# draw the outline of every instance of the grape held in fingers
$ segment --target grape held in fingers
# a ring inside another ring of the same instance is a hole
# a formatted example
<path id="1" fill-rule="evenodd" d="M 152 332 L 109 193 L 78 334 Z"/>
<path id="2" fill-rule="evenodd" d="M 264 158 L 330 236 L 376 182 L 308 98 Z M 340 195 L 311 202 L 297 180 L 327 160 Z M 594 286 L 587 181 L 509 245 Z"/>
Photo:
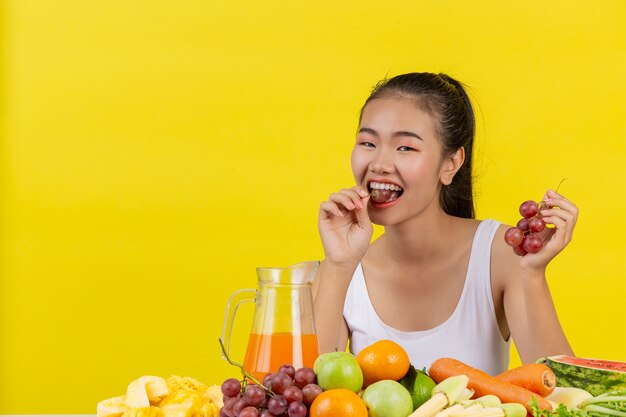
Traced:
<path id="1" fill-rule="evenodd" d="M 505 242 L 509 245 L 513 247 L 517 247 L 517 246 L 521 245 L 524 239 L 524 234 L 522 230 L 516 227 L 513 227 L 508 229 L 505 233 Z"/>
<path id="2" fill-rule="evenodd" d="M 541 217 L 537 216 L 532 218 L 528 221 L 528 225 L 529 229 L 533 232 L 538 233 L 544 230 L 546 226 L 545 222 Z"/>
<path id="3" fill-rule="evenodd" d="M 523 248 L 528 252 L 531 253 L 536 253 L 540 251 L 543 245 L 543 241 L 542 240 L 538 235 L 530 234 L 524 238 Z"/>
<path id="4" fill-rule="evenodd" d="M 520 205 L 519 211 L 522 216 L 527 219 L 529 219 L 533 217 L 537 214 L 539 210 L 539 206 L 538 205 L 535 201 L 531 200 L 527 200 Z"/>
<path id="5" fill-rule="evenodd" d="M 539 236 L 532 234 L 541 232 L 546 228 L 546 224 L 541 215 L 541 209 L 545 206 L 543 201 L 541 205 L 532 200 L 527 200 L 522 203 L 519 208 L 519 212 L 523 217 L 517 223 L 516 227 L 510 228 L 505 232 L 504 238 L 506 243 L 513 248 L 514 253 L 519 256 L 524 256 L 528 253 L 537 253 L 543 248 L 543 240 Z"/>
<path id="6" fill-rule="evenodd" d="M 524 232 L 529 230 L 528 220 L 529 219 L 523 218 L 519 220 L 516 226 L 518 228 Z"/>
<path id="7" fill-rule="evenodd" d="M 379 203 L 386 202 L 391 196 L 392 192 L 393 191 L 389 190 L 373 189 L 371 195 L 371 199 L 375 202 Z"/>
<path id="8" fill-rule="evenodd" d="M 528 252 L 524 249 L 523 245 L 520 245 L 513 248 L 514 253 L 519 256 L 523 256 L 527 254 Z"/>

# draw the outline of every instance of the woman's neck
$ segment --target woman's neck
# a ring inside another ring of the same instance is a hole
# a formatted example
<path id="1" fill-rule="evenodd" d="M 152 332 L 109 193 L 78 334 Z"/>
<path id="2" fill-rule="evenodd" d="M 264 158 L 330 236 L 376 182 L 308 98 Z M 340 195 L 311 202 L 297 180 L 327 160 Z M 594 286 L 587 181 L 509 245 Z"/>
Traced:
<path id="1" fill-rule="evenodd" d="M 388 256 L 400 263 L 421 263 L 426 260 L 439 259 L 449 253 L 451 248 L 458 236 L 459 218 L 447 214 L 438 206 L 432 213 L 423 213 L 401 224 L 385 227 L 385 248 Z"/>

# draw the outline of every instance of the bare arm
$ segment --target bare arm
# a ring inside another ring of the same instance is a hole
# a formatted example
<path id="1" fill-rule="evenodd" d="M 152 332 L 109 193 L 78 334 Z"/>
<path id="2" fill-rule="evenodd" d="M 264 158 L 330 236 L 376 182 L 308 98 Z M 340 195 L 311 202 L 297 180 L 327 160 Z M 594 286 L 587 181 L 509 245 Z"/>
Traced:
<path id="1" fill-rule="evenodd" d="M 541 357 L 561 354 L 573 355 L 572 349 L 560 324 L 544 271 L 535 274 L 516 271 L 512 265 L 507 274 L 507 282 L 503 296 L 504 308 L 508 324 L 517 349 L 523 363 L 532 363 Z M 512 253 L 510 246 L 502 249 Z M 511 255 L 517 257 L 513 261 L 519 263 L 519 258 L 515 255 Z"/>
<path id="2" fill-rule="evenodd" d="M 497 251 L 502 260 L 500 263 L 501 273 L 505 275 L 503 293 L 504 309 L 509 327 L 523 363 L 534 362 L 540 357 L 561 354 L 573 355 L 573 351 L 560 324 L 546 278 L 546 266 L 570 242 L 578 212 L 575 206 L 565 198 L 549 190 L 544 200 L 557 208 L 545 209 L 541 212 L 546 223 L 556 226 L 541 233 L 545 246 L 536 254 L 528 254 L 521 258 L 513 254 L 511 249 L 499 241 Z"/>
<path id="3" fill-rule="evenodd" d="M 344 351 L 347 345 L 349 334 L 348 327 L 343 317 L 343 309 L 348 286 L 353 273 L 356 268 L 345 268 L 330 266 L 326 262 L 322 262 L 319 269 L 316 277 L 313 283 L 313 293 L 315 310 L 315 319 L 318 336 L 318 340 L 321 353 L 333 351 Z"/>
<path id="4" fill-rule="evenodd" d="M 326 258 L 321 264 L 313 284 L 314 305 L 316 328 L 321 353 L 338 350 L 345 350 L 348 339 L 348 328 L 343 317 L 343 310 L 347 290 L 353 274 L 368 248 L 373 232 L 373 228 L 367 212 L 368 191 L 360 187 L 355 187 L 332 194 L 328 200 L 320 204 L 318 226 Z"/>

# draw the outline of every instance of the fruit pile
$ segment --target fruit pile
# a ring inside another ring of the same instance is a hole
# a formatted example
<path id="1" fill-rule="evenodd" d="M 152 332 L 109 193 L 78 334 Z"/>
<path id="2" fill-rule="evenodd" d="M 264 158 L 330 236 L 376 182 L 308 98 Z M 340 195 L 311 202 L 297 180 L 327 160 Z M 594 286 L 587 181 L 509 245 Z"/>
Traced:
<path id="1" fill-rule="evenodd" d="M 543 246 L 543 239 L 535 233 L 541 232 L 546 228 L 546 224 L 541 215 L 541 209 L 544 205 L 544 203 L 539 204 L 531 200 L 523 202 L 520 206 L 519 211 L 522 216 L 515 227 L 509 228 L 505 233 L 505 242 L 509 245 L 513 247 L 513 251 L 519 256 L 523 256 L 529 253 L 536 253 L 540 251 Z"/>
<path id="2" fill-rule="evenodd" d="M 143 376 L 131 382 L 127 387 L 126 394 L 101 401 L 97 405 L 97 417 L 218 417 L 223 404 L 219 385 L 208 387 L 193 378 L 173 375 L 166 380 L 162 377 L 152 376 Z"/>
<path id="3" fill-rule="evenodd" d="M 626 363 L 561 356 L 544 358 L 544 363 L 533 363 L 519 366 L 494 377 L 455 359 L 441 358 L 433 362 L 428 370 L 419 371 L 412 366 L 404 349 L 392 341 L 381 340 L 363 349 L 356 357 L 347 352 L 331 352 L 320 355 L 312 368 L 296 368 L 286 364 L 256 383 L 229 378 L 220 385 L 208 387 L 192 378 L 175 376 L 165 379 L 153 376 L 144 376 L 131 382 L 124 395 L 101 401 L 97 407 L 97 417 L 415 417 L 626 417 Z"/>
<path id="4" fill-rule="evenodd" d="M 292 365 L 283 365 L 274 373 L 264 376 L 261 386 L 232 378 L 225 380 L 221 386 L 224 401 L 224 405 L 220 411 L 220 417 L 364 417 L 407 417 L 417 406 L 428 399 L 423 397 L 424 390 L 417 390 L 417 395 L 413 395 L 413 385 L 417 380 L 421 384 L 424 380 L 415 378 L 403 380 L 410 368 L 416 373 L 410 365 L 409 359 L 404 349 L 394 342 L 384 340 L 375 343 L 363 350 L 356 357 L 347 352 L 331 352 L 320 355 L 315 362 L 313 369 L 307 368 L 294 369 Z M 426 376 L 432 385 L 427 391 L 430 398 L 430 389 L 436 384 Z M 411 386 L 411 391 L 401 384 L 400 380 Z"/>
<path id="5" fill-rule="evenodd" d="M 223 417 L 488 417 L 626 417 L 626 390 L 608 391 L 609 386 L 621 388 L 625 375 L 626 364 L 614 362 L 585 360 L 583 369 L 578 358 L 560 357 L 547 358 L 547 363 L 531 363 L 514 368 L 494 377 L 455 359 L 441 358 L 433 362 L 428 370 L 417 371 L 410 363 L 408 356 L 402 347 L 391 341 L 381 340 L 363 349 L 356 357 L 347 352 L 333 352 L 319 355 L 313 367 L 295 370 L 291 365 L 283 365 L 277 372 L 267 375 L 260 384 L 243 383 L 233 378 L 226 380 L 220 387 L 226 401 L 218 416 Z M 581 377 L 587 375 L 585 388 L 605 387 L 603 393 L 595 397 L 581 388 L 565 388 L 569 384 L 583 384 Z M 560 377 L 563 386 L 556 387 Z M 560 369 L 557 375 L 551 368 Z M 592 364 L 597 370 L 589 369 Z"/>

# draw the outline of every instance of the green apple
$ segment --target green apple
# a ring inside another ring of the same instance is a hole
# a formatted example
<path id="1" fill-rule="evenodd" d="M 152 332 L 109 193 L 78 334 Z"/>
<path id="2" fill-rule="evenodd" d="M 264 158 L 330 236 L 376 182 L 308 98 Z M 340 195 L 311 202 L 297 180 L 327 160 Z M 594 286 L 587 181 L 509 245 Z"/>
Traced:
<path id="1" fill-rule="evenodd" d="M 317 358 L 314 364 L 314 371 L 317 377 L 317 384 L 325 391 L 330 389 L 343 388 L 357 393 L 361 390 L 363 383 L 363 375 L 359 365 L 354 356 L 347 352 L 329 352 L 321 355 Z"/>
<path id="2" fill-rule="evenodd" d="M 362 398 L 368 409 L 368 417 L 408 417 L 413 411 L 413 402 L 410 394 L 406 388 L 396 381 L 390 380 L 382 380 L 368 386 L 362 394 Z"/>

